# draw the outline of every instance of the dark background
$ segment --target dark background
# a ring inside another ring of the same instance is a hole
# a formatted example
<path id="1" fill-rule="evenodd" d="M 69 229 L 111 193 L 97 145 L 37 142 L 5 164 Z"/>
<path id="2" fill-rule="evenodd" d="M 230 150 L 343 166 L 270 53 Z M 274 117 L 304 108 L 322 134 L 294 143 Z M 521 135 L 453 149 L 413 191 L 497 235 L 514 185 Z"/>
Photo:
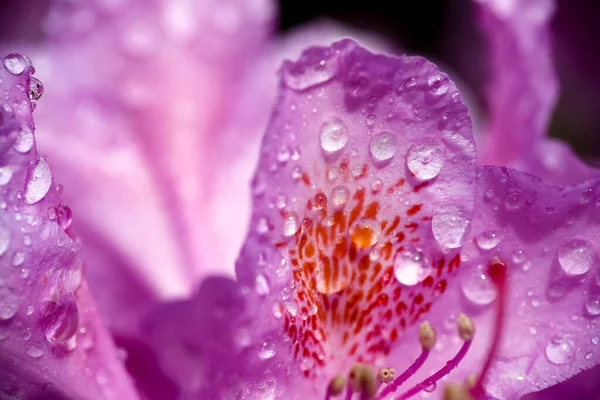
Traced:
<path id="1" fill-rule="evenodd" d="M 280 0 L 280 29 L 284 32 L 300 24 L 325 17 L 378 33 L 390 39 L 409 54 L 420 54 L 447 65 L 459 74 L 483 103 L 482 89 L 485 83 L 485 63 L 482 44 L 476 26 L 476 11 L 469 0 L 408 1 L 399 0 Z M 600 0 L 558 0 L 557 9 L 552 26 L 555 43 L 555 61 L 562 87 L 558 106 L 553 118 L 551 134 L 569 141 L 578 153 L 591 162 L 598 163 L 600 159 Z"/>

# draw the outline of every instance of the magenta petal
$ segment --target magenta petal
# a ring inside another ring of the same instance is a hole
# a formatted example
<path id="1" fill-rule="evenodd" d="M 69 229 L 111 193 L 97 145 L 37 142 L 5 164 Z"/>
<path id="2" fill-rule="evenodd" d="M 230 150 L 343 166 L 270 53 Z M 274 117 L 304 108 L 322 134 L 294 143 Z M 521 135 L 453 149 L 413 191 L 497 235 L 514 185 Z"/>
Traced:
<path id="1" fill-rule="evenodd" d="M 457 377 L 479 372 L 472 367 L 481 365 L 487 354 L 495 325 L 493 317 L 498 306 L 498 294 L 487 273 L 487 267 L 495 257 L 508 265 L 508 301 L 506 305 L 506 324 L 499 351 L 495 355 L 485 386 L 489 393 L 497 398 L 514 398 L 552 386 L 600 363 L 600 281 L 598 236 L 600 223 L 600 182 L 596 180 L 572 187 L 555 187 L 525 173 L 498 167 L 481 167 L 478 177 L 478 205 L 472 225 L 473 240 L 467 243 L 463 249 L 465 260 L 461 267 L 461 282 L 445 295 L 444 305 L 431 311 L 432 321 L 441 323 L 459 312 L 465 312 L 473 316 L 477 327 L 474 345 L 465 364 L 458 368 Z"/>
<path id="2" fill-rule="evenodd" d="M 0 150 L 3 159 L 0 171 L 2 190 L 0 229 L 0 367 L 2 398 L 6 392 L 18 398 L 65 396 L 70 398 L 133 399 L 138 398 L 122 365 L 116 356 L 116 349 L 98 314 L 82 276 L 82 263 L 78 255 L 79 245 L 65 230 L 70 223 L 70 210 L 60 202 L 61 187 L 55 183 L 46 159 L 38 155 L 35 145 L 32 106 L 40 96 L 42 88 L 37 80 L 29 75 L 34 71 L 28 59 L 15 53 L 4 58 L 0 70 L 0 91 L 3 99 L 0 116 Z"/>
<path id="3" fill-rule="evenodd" d="M 215 199 L 220 193 L 216 185 L 239 153 L 239 136 L 234 136 L 237 147 L 229 146 L 232 138 L 223 141 L 238 95 L 244 88 L 239 82 L 248 65 L 258 56 L 270 31 L 274 9 L 270 1 L 260 0 L 170 2 L 138 1 L 89 3 L 54 2 L 48 23 L 49 37 L 42 48 L 43 79 L 48 88 L 47 99 L 39 108 L 40 147 L 52 157 L 55 173 L 66 186 L 65 196 L 79 217 L 74 228 L 88 246 L 95 247 L 88 253 L 103 256 L 90 258 L 89 270 L 97 279 L 89 282 L 104 312 L 109 315 L 111 328 L 127 333 L 135 323 L 135 314 L 156 299 L 179 298 L 190 294 L 196 279 L 211 270 L 233 274 L 233 261 L 240 247 L 227 241 L 227 230 L 218 231 L 220 240 L 214 239 Z M 247 223 L 243 216 L 226 226 L 240 245 Z M 251 106 L 256 115 L 267 116 L 271 104 L 255 101 Z M 131 281 L 142 295 L 132 304 L 126 289 Z"/>
<path id="4" fill-rule="evenodd" d="M 582 163 L 566 143 L 546 138 L 558 91 L 558 81 L 553 67 L 550 32 L 550 25 L 555 5 L 552 0 L 540 0 L 509 2 L 498 0 L 479 0 L 482 29 L 488 39 L 491 81 L 488 91 L 489 120 L 478 157 L 481 163 L 513 167 L 534 174 L 547 181 L 558 184 L 578 183 L 599 175 L 600 171 Z"/>

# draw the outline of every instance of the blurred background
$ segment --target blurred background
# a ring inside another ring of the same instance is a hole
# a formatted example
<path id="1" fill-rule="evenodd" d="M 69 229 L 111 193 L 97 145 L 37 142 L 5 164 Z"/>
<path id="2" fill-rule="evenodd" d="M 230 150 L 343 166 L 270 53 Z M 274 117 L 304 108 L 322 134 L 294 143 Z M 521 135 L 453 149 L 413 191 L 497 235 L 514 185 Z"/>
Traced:
<path id="1" fill-rule="evenodd" d="M 424 55 L 454 70 L 472 88 L 472 93 L 482 100 L 482 92 L 485 75 L 480 40 L 472 15 L 474 11 L 470 0 L 399 1 L 377 0 L 280 0 L 280 33 L 284 33 L 302 24 L 326 18 L 379 34 L 389 40 L 407 53 Z M 600 2 L 584 0 L 559 0 L 553 25 L 556 52 L 555 61 L 562 87 L 559 103 L 552 122 L 551 135 L 566 139 L 581 156 L 593 163 L 597 163 L 600 156 L 600 52 L 598 47 L 600 11 Z M 28 0 L 24 1 L 0 0 L 0 12 L 6 17 L 0 27 L 0 37 L 19 38 L 25 40 L 35 40 L 43 35 L 42 31 L 31 27 L 38 27 L 48 8 L 45 0 Z"/>

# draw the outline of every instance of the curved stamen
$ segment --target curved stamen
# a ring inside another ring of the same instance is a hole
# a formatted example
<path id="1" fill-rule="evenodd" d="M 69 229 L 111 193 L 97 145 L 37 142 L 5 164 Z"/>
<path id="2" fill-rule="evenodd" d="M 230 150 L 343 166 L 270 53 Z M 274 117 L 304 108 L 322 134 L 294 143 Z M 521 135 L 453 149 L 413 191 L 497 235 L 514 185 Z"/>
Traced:
<path id="1" fill-rule="evenodd" d="M 387 384 L 391 383 L 394 379 L 395 375 L 395 370 L 392 368 L 383 368 L 378 372 L 377 377 L 375 383 L 376 389 L 380 388 L 382 384 Z"/>
<path id="2" fill-rule="evenodd" d="M 377 400 L 382 400 L 388 395 L 392 393 L 401 385 L 418 371 L 422 366 L 428 357 L 432 348 L 435 346 L 436 340 L 436 336 L 435 329 L 426 321 L 419 325 L 419 340 L 422 347 L 422 351 L 418 358 L 399 376 L 395 379 L 378 395 Z"/>
<path id="3" fill-rule="evenodd" d="M 458 319 L 458 329 L 460 337 L 466 338 L 463 344 L 455 357 L 448 361 L 444 366 L 430 377 L 419 383 L 402 395 L 396 398 L 395 400 L 405 400 L 436 383 L 445 376 L 449 374 L 453 369 L 457 367 L 461 360 L 465 357 L 472 342 L 472 338 L 474 333 L 474 326 L 471 320 L 466 315 L 461 314 Z"/>
<path id="4" fill-rule="evenodd" d="M 346 380 L 343 375 L 337 375 L 337 376 L 333 378 L 328 386 L 325 398 L 325 400 L 330 400 L 332 396 L 333 397 L 338 396 L 343 390 L 346 384 Z"/>
<path id="5" fill-rule="evenodd" d="M 507 269 L 505 264 L 496 257 L 491 262 L 488 269 L 488 273 L 497 288 L 498 294 L 498 306 L 495 324 L 495 329 L 492 341 L 492 345 L 489 351 L 483 368 L 471 390 L 471 395 L 475 398 L 479 398 L 484 396 L 485 392 L 483 388 L 483 382 L 490 367 L 493 358 L 500 344 L 505 319 L 506 299 Z"/>

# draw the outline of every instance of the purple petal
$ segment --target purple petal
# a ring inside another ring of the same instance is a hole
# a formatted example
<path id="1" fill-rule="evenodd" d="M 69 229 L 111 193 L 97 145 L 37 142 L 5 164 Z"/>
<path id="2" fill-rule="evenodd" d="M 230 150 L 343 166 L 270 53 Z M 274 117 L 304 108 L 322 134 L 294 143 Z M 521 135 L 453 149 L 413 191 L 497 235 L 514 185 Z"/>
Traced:
<path id="1" fill-rule="evenodd" d="M 39 108 L 40 145 L 51 155 L 57 176 L 71 189 L 64 194 L 79 217 L 75 228 L 88 246 L 92 246 L 89 269 L 95 278 L 92 286 L 114 330 L 127 333 L 136 322 L 131 317 L 158 299 L 188 296 L 196 278 L 212 269 L 232 273 L 235 244 L 223 255 L 225 239 L 215 247 L 211 220 L 217 183 L 221 176 L 214 171 L 227 168 L 237 154 L 219 141 L 229 122 L 229 110 L 234 108 L 241 77 L 269 34 L 273 11 L 269 1 L 168 2 L 142 1 L 90 3 L 54 2 L 48 23 L 50 38 L 41 51 L 43 79 L 49 89 L 46 100 Z M 127 288 L 131 282 L 140 295 L 132 305 Z M 269 104 L 252 104 L 259 115 L 267 115 Z M 241 218 L 232 227 L 243 233 L 246 228 L 245 219 Z M 123 304 L 132 310 L 122 313 Z"/>
<path id="2" fill-rule="evenodd" d="M 551 117 L 556 101 L 558 84 L 552 61 L 552 53 L 550 39 L 550 23 L 554 10 L 554 2 L 550 0 L 538 0 L 514 2 L 495 0 L 479 0 L 482 28 L 489 41 L 491 72 L 491 81 L 488 91 L 489 120 L 478 157 L 481 163 L 513 167 L 534 174 L 547 181 L 559 184 L 570 184 L 584 181 L 600 174 L 599 170 L 586 166 L 567 145 L 556 139 L 546 139 Z"/>
<path id="3" fill-rule="evenodd" d="M 227 281 L 207 281 L 193 301 L 167 306 L 150 316 L 145 329 L 156 348 L 167 348 L 161 356 L 165 372 L 172 374 L 187 392 L 226 397 L 279 396 L 298 398 L 324 394 L 329 377 L 346 372 L 354 360 L 384 361 L 392 345 L 400 340 L 403 331 L 424 315 L 452 278 L 460 261 L 456 248 L 466 236 L 473 207 L 472 190 L 474 152 L 469 119 L 453 83 L 432 64 L 421 58 L 395 58 L 369 53 L 348 39 L 326 48 L 313 47 L 305 51 L 297 62 L 286 62 L 282 69 L 281 91 L 276 111 L 267 131 L 253 187 L 254 207 L 251 231 L 237 265 L 239 286 Z M 393 277 L 396 258 L 429 271 L 436 269 L 436 278 L 399 271 L 398 275 L 408 283 L 404 287 Z M 449 246 L 444 255 L 432 232 L 432 215 L 437 239 Z M 344 308 L 350 321 L 340 322 Z"/>
<path id="4" fill-rule="evenodd" d="M 462 253 L 465 259 L 461 267 L 461 283 L 447 292 L 442 306 L 434 307 L 430 315 L 432 324 L 439 325 L 463 311 L 474 318 L 477 330 L 472 348 L 464 363 L 454 375 L 455 379 L 479 372 L 472 366 L 481 366 L 487 355 L 495 325 L 494 317 L 499 295 L 485 268 L 496 257 L 508 266 L 508 298 L 505 311 L 506 321 L 499 351 L 495 355 L 491 371 L 485 382 L 487 391 L 496 398 L 515 398 L 552 386 L 600 363 L 600 281 L 598 236 L 600 219 L 600 184 L 598 180 L 567 188 L 553 186 L 525 173 L 497 167 L 481 167 L 478 176 L 478 204 L 472 226 L 473 240 L 466 243 Z M 440 352 L 444 358 L 450 356 L 454 350 L 443 345 Z"/>
<path id="5" fill-rule="evenodd" d="M 0 277 L 0 380 L 0 395 L 21 398 L 64 396 L 69 398 L 132 399 L 138 398 L 122 365 L 116 356 L 116 349 L 96 310 L 82 275 L 82 263 L 78 255 L 79 245 L 68 233 L 69 213 L 60 200 L 61 187 L 55 183 L 46 159 L 38 155 L 33 134 L 32 106 L 41 92 L 37 80 L 29 75 L 34 71 L 28 59 L 15 53 L 5 57 L 0 68 L 0 88 L 3 98 L 0 116 L 0 150 L 2 154 L 1 178 L 3 189 L 0 205 L 2 216 L 0 223 L 0 254 L 2 262 Z"/>

